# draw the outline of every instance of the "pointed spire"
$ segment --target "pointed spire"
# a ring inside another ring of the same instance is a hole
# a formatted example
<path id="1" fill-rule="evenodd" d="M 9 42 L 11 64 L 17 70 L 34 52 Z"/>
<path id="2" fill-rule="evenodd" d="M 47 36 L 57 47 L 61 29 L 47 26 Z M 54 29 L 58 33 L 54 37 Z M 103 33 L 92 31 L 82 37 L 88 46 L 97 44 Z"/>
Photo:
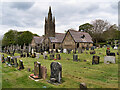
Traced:
<path id="1" fill-rule="evenodd" d="M 51 6 L 49 6 L 49 13 L 51 13 Z"/>

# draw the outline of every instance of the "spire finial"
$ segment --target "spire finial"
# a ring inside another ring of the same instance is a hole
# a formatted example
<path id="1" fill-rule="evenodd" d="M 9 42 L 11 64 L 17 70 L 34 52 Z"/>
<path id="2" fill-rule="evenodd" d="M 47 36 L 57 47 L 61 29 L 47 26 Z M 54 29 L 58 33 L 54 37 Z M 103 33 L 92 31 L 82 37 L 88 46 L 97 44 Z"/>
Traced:
<path id="1" fill-rule="evenodd" d="M 49 13 L 51 13 L 51 6 L 49 6 Z"/>

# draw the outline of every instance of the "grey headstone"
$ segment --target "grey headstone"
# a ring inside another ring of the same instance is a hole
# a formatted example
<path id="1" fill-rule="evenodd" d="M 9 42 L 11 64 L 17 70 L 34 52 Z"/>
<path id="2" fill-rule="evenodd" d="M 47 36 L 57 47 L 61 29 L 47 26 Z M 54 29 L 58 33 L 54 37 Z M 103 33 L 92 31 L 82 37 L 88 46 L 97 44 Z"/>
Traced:
<path id="1" fill-rule="evenodd" d="M 61 83 L 62 77 L 62 67 L 60 63 L 58 62 L 52 62 L 50 66 L 51 69 L 50 82 L 57 83 Z"/>
<path id="2" fill-rule="evenodd" d="M 116 63 L 116 59 L 115 56 L 104 56 L 104 63 L 108 64 L 109 63 Z"/>
<path id="3" fill-rule="evenodd" d="M 19 60 L 19 69 L 18 70 L 24 69 L 23 61 L 21 60 Z"/>
<path id="4" fill-rule="evenodd" d="M 34 62 L 34 75 L 39 77 L 40 79 L 41 77 L 41 73 L 40 69 L 41 67 L 41 63 L 39 62 Z"/>
<path id="5" fill-rule="evenodd" d="M 93 56 L 92 64 L 99 64 L 100 57 L 98 56 Z"/>

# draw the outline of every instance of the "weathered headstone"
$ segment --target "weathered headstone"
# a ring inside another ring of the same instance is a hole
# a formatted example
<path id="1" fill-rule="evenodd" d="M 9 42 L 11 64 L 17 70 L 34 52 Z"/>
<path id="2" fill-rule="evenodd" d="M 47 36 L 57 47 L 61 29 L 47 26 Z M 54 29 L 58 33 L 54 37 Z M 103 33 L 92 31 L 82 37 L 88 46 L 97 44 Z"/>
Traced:
<path id="1" fill-rule="evenodd" d="M 92 65 L 95 64 L 99 64 L 100 57 L 98 56 L 93 56 Z"/>
<path id="2" fill-rule="evenodd" d="M 43 58 L 46 59 L 47 59 L 47 54 L 46 50 L 43 54 Z"/>
<path id="3" fill-rule="evenodd" d="M 30 72 L 32 70 L 29 68 L 27 68 L 27 71 Z"/>
<path id="4" fill-rule="evenodd" d="M 50 81 L 50 83 L 61 83 L 62 77 L 62 67 L 60 63 L 58 62 L 52 62 L 50 66 L 51 70 Z"/>
<path id="5" fill-rule="evenodd" d="M 3 55 L 2 53 L 2 63 L 5 63 L 4 53 Z"/>
<path id="6" fill-rule="evenodd" d="M 89 52 L 91 53 L 89 54 L 95 54 L 95 50 L 93 50 Z"/>
<path id="7" fill-rule="evenodd" d="M 10 64 L 10 56 L 7 56 L 7 63 Z"/>
<path id="8" fill-rule="evenodd" d="M 73 57 L 73 61 L 78 61 L 78 55 L 74 54 Z"/>
<path id="9" fill-rule="evenodd" d="M 14 66 L 17 67 L 18 67 L 17 58 L 15 58 L 14 61 Z"/>
<path id="10" fill-rule="evenodd" d="M 60 54 L 56 54 L 56 59 L 59 60 L 61 59 Z"/>
<path id="11" fill-rule="evenodd" d="M 106 55 L 109 56 L 110 54 L 110 50 L 107 49 L 106 51 Z"/>
<path id="12" fill-rule="evenodd" d="M 41 70 L 40 72 L 41 63 L 39 62 L 34 62 L 34 75 L 37 76 L 39 77 L 37 78 L 41 78 Z"/>
<path id="13" fill-rule="evenodd" d="M 83 90 L 87 90 L 87 85 L 84 83 L 80 83 L 80 89 Z"/>
<path id="14" fill-rule="evenodd" d="M 50 54 L 50 60 L 53 60 L 54 58 L 54 54 Z"/>
<path id="15" fill-rule="evenodd" d="M 23 61 L 21 60 L 19 60 L 19 69 L 18 70 L 24 69 Z"/>
<path id="16" fill-rule="evenodd" d="M 86 50 L 89 50 L 89 47 L 87 45 Z"/>
<path id="17" fill-rule="evenodd" d="M 41 77 L 44 79 L 46 79 L 47 75 L 47 68 L 45 66 L 41 66 L 40 69 L 41 73 Z"/>
<path id="18" fill-rule="evenodd" d="M 94 50 L 94 47 L 92 45 L 91 50 Z"/>
<path id="19" fill-rule="evenodd" d="M 67 53 L 67 50 L 65 49 L 63 49 L 63 53 Z"/>
<path id="20" fill-rule="evenodd" d="M 115 56 L 104 56 L 104 63 L 108 64 L 111 63 L 116 63 L 116 59 Z"/>
<path id="21" fill-rule="evenodd" d="M 11 65 L 14 65 L 14 59 L 15 58 L 11 57 L 11 63 L 10 61 Z"/>
<path id="22" fill-rule="evenodd" d="M 83 53 L 83 52 L 82 48 L 78 48 L 78 53 Z"/>

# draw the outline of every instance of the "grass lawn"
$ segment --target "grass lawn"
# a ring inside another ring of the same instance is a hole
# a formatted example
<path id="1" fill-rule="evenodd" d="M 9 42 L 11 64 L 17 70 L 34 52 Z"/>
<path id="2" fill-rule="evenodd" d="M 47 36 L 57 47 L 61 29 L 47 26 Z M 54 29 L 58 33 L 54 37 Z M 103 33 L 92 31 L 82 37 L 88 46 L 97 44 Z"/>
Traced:
<path id="1" fill-rule="evenodd" d="M 116 53 L 116 64 L 104 64 L 104 57 L 106 54 L 106 48 L 98 48 L 100 49 L 95 49 L 96 53 L 95 55 L 101 56 L 100 57 L 100 64 L 96 65 L 92 65 L 92 59 L 93 55 L 87 54 L 84 52 L 90 52 L 88 51 L 83 52 L 85 53 L 79 54 L 78 55 L 79 60 L 80 58 L 80 62 L 76 62 L 72 60 L 73 56 L 73 54 L 67 54 L 61 53 L 61 60 L 44 60 L 42 54 L 39 59 L 35 58 L 18 58 L 18 60 L 23 60 L 23 62 L 25 69 L 20 71 L 16 70 L 18 69 L 13 67 L 9 67 L 5 64 L 2 64 L 2 88 L 42 88 L 45 86 L 48 88 L 79 88 L 79 84 L 83 82 L 86 83 L 88 88 L 118 88 L 118 56 Z M 47 82 L 50 78 L 50 65 L 52 61 L 59 62 L 62 64 L 62 84 L 58 85 L 53 85 Z M 47 78 L 44 80 L 42 80 L 42 79 L 37 82 L 30 79 L 29 78 L 28 76 L 33 73 L 31 69 L 31 72 L 28 72 L 27 69 L 28 68 L 34 69 L 34 63 L 35 61 L 39 61 L 41 64 L 42 65 L 46 66 L 47 70 Z M 113 50 L 111 47 L 111 52 L 118 52 L 118 50 Z M 16 53 L 15 56 L 20 55 Z M 67 60 L 68 57 L 71 60 Z M 87 60 L 87 62 L 84 62 L 84 60 Z M 7 56 L 7 54 L 4 55 Z M 100 53 L 102 54 L 99 54 Z"/>

